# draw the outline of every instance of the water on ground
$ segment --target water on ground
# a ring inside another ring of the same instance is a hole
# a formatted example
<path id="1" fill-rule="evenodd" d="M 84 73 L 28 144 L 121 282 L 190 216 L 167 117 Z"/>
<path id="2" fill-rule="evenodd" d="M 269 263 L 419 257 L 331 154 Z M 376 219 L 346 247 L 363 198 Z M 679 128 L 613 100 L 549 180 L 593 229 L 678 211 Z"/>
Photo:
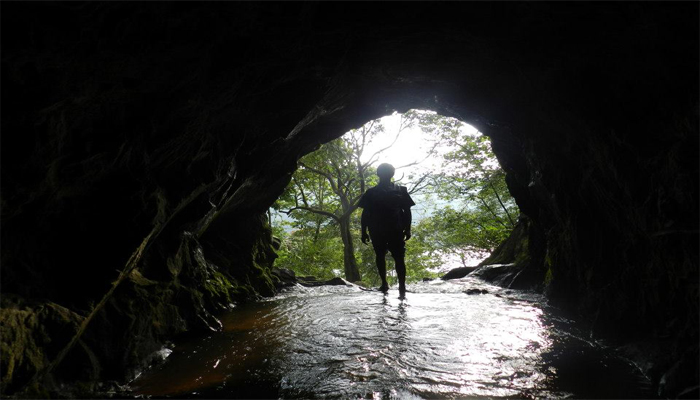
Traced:
<path id="1" fill-rule="evenodd" d="M 406 297 L 400 300 L 398 290 L 390 290 L 388 294 L 351 287 L 294 288 L 273 299 L 237 307 L 221 316 L 224 331 L 177 342 L 172 353 L 164 363 L 144 373 L 130 385 L 134 393 L 143 397 L 206 398 L 371 398 L 375 399 L 474 398 L 648 398 L 648 383 L 635 367 L 589 339 L 582 328 L 548 305 L 543 297 L 534 293 L 510 291 L 468 277 L 460 280 L 425 282 L 408 286 Z M 486 294 L 465 294 L 470 289 L 486 290 Z"/>

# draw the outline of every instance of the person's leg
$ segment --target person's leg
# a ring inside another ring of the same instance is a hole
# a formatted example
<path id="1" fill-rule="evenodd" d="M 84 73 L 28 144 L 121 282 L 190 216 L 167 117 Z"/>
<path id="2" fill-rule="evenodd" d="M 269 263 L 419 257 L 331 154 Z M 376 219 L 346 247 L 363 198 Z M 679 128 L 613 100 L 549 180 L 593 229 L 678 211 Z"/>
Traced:
<path id="1" fill-rule="evenodd" d="M 382 282 L 380 290 L 384 291 L 388 290 L 388 284 L 386 274 L 386 260 L 385 258 L 386 254 L 386 250 L 381 253 L 376 251 L 376 263 L 379 275 Z"/>
<path id="2" fill-rule="evenodd" d="M 388 286 L 386 274 L 386 262 L 385 258 L 388 250 L 386 240 L 380 235 L 374 234 L 370 232 L 372 243 L 376 256 L 375 260 L 378 271 L 379 276 L 382 282 L 382 283 L 379 289 L 383 291 L 388 291 Z"/>
<path id="3" fill-rule="evenodd" d="M 405 243 L 403 239 L 402 232 L 401 234 L 397 234 L 389 244 L 389 249 L 395 262 L 395 268 L 397 275 L 399 283 L 399 290 L 401 294 L 404 294 L 406 289 L 405 286 L 406 273 L 405 256 Z"/>
<path id="4" fill-rule="evenodd" d="M 399 283 L 399 289 L 400 293 L 405 293 L 406 287 L 405 289 L 406 269 L 405 261 L 405 257 L 402 253 L 402 255 L 396 256 L 393 257 L 395 261 L 395 267 Z"/>

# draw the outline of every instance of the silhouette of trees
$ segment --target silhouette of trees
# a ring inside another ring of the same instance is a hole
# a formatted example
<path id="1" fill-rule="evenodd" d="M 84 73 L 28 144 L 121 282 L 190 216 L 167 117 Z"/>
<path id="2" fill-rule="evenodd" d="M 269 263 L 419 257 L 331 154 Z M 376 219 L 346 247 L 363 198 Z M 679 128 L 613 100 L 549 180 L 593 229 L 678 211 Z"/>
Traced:
<path id="1" fill-rule="evenodd" d="M 371 183 L 375 183 L 374 167 L 382 153 L 392 146 L 405 130 L 414 125 L 419 118 L 417 112 L 403 114 L 392 143 L 369 154 L 365 154 L 369 145 L 379 135 L 386 132 L 380 120 L 371 121 L 358 129 L 352 130 L 340 138 L 325 144 L 318 150 L 304 157 L 299 163 L 299 168 L 292 178 L 292 182 L 279 202 L 280 210 L 290 216 L 296 211 L 294 217 L 304 224 L 312 223 L 314 229 L 313 242 L 317 242 L 323 223 L 330 219 L 338 228 L 343 247 L 343 257 L 344 273 L 347 280 L 355 282 L 362 280 L 356 259 L 352 216 L 357 207 L 357 203 Z M 297 217 L 299 211 L 310 213 L 315 215 Z M 417 182 L 413 189 L 419 188 L 424 179 Z"/>

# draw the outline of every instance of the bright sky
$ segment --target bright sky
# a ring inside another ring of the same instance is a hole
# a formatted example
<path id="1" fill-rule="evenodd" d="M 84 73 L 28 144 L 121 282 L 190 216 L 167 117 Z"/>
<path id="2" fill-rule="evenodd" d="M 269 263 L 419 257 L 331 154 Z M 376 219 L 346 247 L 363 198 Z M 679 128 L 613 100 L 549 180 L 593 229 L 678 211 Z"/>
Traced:
<path id="1" fill-rule="evenodd" d="M 405 129 L 392 147 L 383 152 L 375 166 L 381 163 L 386 162 L 398 167 L 417 161 L 423 160 L 432 146 L 430 139 L 419 128 Z M 366 158 L 378 150 L 389 145 L 394 138 L 398 130 L 401 116 L 397 113 L 381 118 L 386 133 L 380 135 L 367 147 Z M 432 213 L 435 209 L 447 206 L 446 202 L 433 199 L 428 195 L 417 194 L 413 196 L 417 204 L 413 209 L 414 221 L 419 221 Z M 425 169 L 439 170 L 442 162 L 441 154 L 451 149 L 441 148 L 438 154 L 435 154 L 418 165 L 396 170 L 395 179 L 400 179 L 403 173 L 407 176 L 412 173 L 418 175 Z M 445 262 L 440 269 L 444 272 L 452 268 L 462 266 L 459 257 L 446 257 Z M 488 256 L 487 253 L 465 255 L 466 265 L 476 265 Z M 476 134 L 479 130 L 463 122 L 462 130 L 469 134 Z"/>
<path id="2" fill-rule="evenodd" d="M 383 152 L 375 166 L 385 162 L 397 167 L 423 160 L 432 146 L 431 139 L 418 128 L 414 127 L 403 131 L 393 146 Z M 381 121 L 385 128 L 384 134 L 378 135 L 367 147 L 363 157 L 363 162 L 377 151 L 391 144 L 399 128 L 401 115 L 395 112 L 393 115 L 382 117 Z M 414 215 L 414 221 L 417 222 L 431 214 L 435 208 L 443 207 L 448 203 L 434 199 L 430 199 L 430 196 L 416 193 L 413 197 L 417 204 L 412 210 Z M 450 149 L 442 148 L 439 154 L 435 154 L 418 165 L 397 169 L 395 180 L 400 179 L 404 175 L 414 174 L 418 175 L 426 169 L 439 170 L 442 162 L 441 154 Z M 488 254 L 466 255 L 467 265 L 475 265 L 486 258 Z M 448 258 L 441 269 L 445 271 L 462 265 L 456 257 Z M 474 134 L 479 131 L 472 126 L 464 123 L 462 129 L 467 133 Z"/>
<path id="3" fill-rule="evenodd" d="M 429 158 L 425 159 L 433 144 L 428 136 L 422 132 L 418 127 L 405 129 L 393 145 L 382 153 L 374 166 L 384 163 L 390 163 L 397 169 L 394 179 L 399 180 L 404 174 L 407 178 L 410 174 L 419 175 L 426 169 L 430 169 L 434 172 L 440 169 L 442 162 L 441 154 L 449 150 L 448 148 L 442 148 L 439 154 L 436 154 Z M 377 136 L 372 142 L 368 144 L 363 155 L 362 161 L 366 161 L 375 152 L 391 144 L 399 128 L 401 114 L 395 114 L 383 117 L 381 121 L 385 128 L 384 133 Z M 432 198 L 427 194 L 417 193 L 412 196 L 417 204 L 412 209 L 415 223 L 428 216 L 437 208 L 447 206 L 447 202 Z M 468 265 L 475 265 L 485 258 L 487 254 L 466 256 Z M 442 268 L 446 270 L 462 265 L 456 258 L 452 259 L 448 258 Z M 462 128 L 466 133 L 475 134 L 477 129 L 465 123 Z M 398 167 L 426 159 L 419 164 L 403 168 Z M 288 219 L 284 215 L 276 213 L 275 218 Z M 401 184 L 407 185 L 407 179 L 403 179 Z"/>
<path id="4" fill-rule="evenodd" d="M 439 169 L 442 160 L 440 156 L 436 154 L 426 160 L 419 165 L 398 169 L 399 167 L 418 161 L 423 160 L 432 146 L 432 142 L 426 136 L 419 128 L 415 127 L 403 131 L 393 146 L 381 154 L 378 161 L 375 166 L 385 162 L 391 164 L 397 168 L 395 179 L 400 179 L 403 173 L 407 175 L 411 173 L 418 174 L 421 170 L 429 168 L 434 169 Z M 367 147 L 363 156 L 363 161 L 367 161 L 368 158 L 378 150 L 391 144 L 399 128 L 401 115 L 395 112 L 393 115 L 382 117 L 381 121 L 385 128 L 384 134 L 378 135 Z M 477 132 L 476 128 L 464 123 L 464 129 L 468 132 Z"/>
<path id="5" fill-rule="evenodd" d="M 393 179 L 410 188 L 409 175 L 420 176 L 427 170 L 438 173 L 441 168 L 442 160 L 441 154 L 452 149 L 445 147 L 439 148 L 437 153 L 425 159 L 433 145 L 432 138 L 423 132 L 417 127 L 413 127 L 402 132 L 393 146 L 383 152 L 374 166 L 384 163 L 391 163 L 397 170 Z M 395 112 L 393 115 L 382 117 L 381 121 L 385 128 L 384 133 L 377 136 L 367 147 L 361 161 L 365 161 L 377 151 L 391 144 L 395 137 L 400 125 L 401 115 Z M 435 198 L 424 192 L 412 195 L 417 204 L 413 207 L 414 221 L 417 222 L 433 213 L 435 209 L 445 207 L 449 202 Z M 476 128 L 464 123 L 462 128 L 467 133 L 477 133 Z M 421 160 L 420 164 L 401 168 L 399 167 Z"/>

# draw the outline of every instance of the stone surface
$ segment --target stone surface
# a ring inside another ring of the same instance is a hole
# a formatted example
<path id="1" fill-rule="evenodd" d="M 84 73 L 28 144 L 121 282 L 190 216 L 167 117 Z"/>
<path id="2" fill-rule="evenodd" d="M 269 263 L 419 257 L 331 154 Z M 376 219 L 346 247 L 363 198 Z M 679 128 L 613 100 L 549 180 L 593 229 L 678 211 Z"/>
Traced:
<path id="1" fill-rule="evenodd" d="M 508 288 L 519 289 L 529 289 L 541 291 L 551 280 L 551 271 L 548 277 L 544 261 L 546 242 L 540 226 L 525 215 L 521 215 L 509 237 L 493 251 L 491 255 L 480 263 L 475 274 L 488 281 Z M 503 268 L 503 264 L 509 264 L 508 268 Z M 502 266 L 497 268 L 493 266 Z"/>
<path id="2" fill-rule="evenodd" d="M 339 277 L 336 277 L 331 279 L 324 282 L 325 285 L 334 286 L 351 286 L 352 284 Z"/>
<path id="3" fill-rule="evenodd" d="M 299 277 L 298 282 L 301 285 L 306 287 L 329 286 L 352 286 L 353 284 L 348 282 L 341 278 L 337 277 L 327 280 L 323 281 L 319 281 L 316 277 L 310 276 L 305 277 Z"/>
<path id="4" fill-rule="evenodd" d="M 278 290 L 287 287 L 293 286 L 297 283 L 297 279 L 294 271 L 284 268 L 273 268 L 271 271 L 272 275 L 278 279 L 278 283 L 275 285 Z"/>
<path id="5" fill-rule="evenodd" d="M 466 267 L 461 267 L 455 268 L 449 271 L 440 278 L 443 280 L 458 279 L 466 276 L 478 267 Z M 424 278 L 424 281 L 431 280 L 427 278 Z"/>
<path id="6" fill-rule="evenodd" d="M 523 268 L 519 265 L 515 263 L 508 264 L 495 264 L 483 265 L 477 268 L 471 275 L 503 287 L 510 288 L 513 283 L 517 278 L 517 276 L 523 272 Z"/>
<path id="7" fill-rule="evenodd" d="M 51 379 L 34 379 L 35 375 L 45 368 L 77 331 L 84 317 L 54 303 L 48 302 L 29 302 L 16 298 L 3 298 L 3 306 L 0 310 L 0 340 L 2 380 L 0 386 L 1 393 L 11 393 L 29 385 L 28 392 L 35 396 L 46 396 L 50 391 L 60 390 Z M 57 377 L 66 380 L 94 383 L 100 376 L 100 364 L 90 349 L 85 346 L 84 342 L 80 341 L 74 350 L 64 359 L 63 366 L 57 373 Z"/>
<path id="8" fill-rule="evenodd" d="M 273 295 L 276 282 L 271 272 L 275 245 L 264 213 L 287 184 L 299 158 L 326 142 L 377 117 L 414 108 L 428 109 L 466 121 L 491 137 L 493 149 L 507 175 L 508 187 L 530 223 L 512 249 L 528 257 L 497 262 L 525 265 L 522 286 L 538 285 L 554 300 L 595 321 L 595 334 L 623 341 L 630 337 L 667 338 L 673 357 L 697 359 L 698 328 L 698 3 L 471 3 L 343 4 L 309 3 L 3 3 L 2 235 L 2 293 L 53 303 L 84 316 L 103 296 L 140 243 L 153 231 L 136 275 L 121 285 L 83 337 L 83 343 L 101 364 L 100 379 L 122 379 L 169 336 L 187 330 L 217 328 L 213 313 L 231 302 Z M 696 384 L 671 364 L 659 363 L 668 397 Z M 692 364 L 690 376 L 698 377 L 698 364 Z M 50 358 L 48 347 L 35 353 Z M 11 359 L 25 350 L 11 348 Z M 3 376 L 4 388 L 16 388 Z"/>

